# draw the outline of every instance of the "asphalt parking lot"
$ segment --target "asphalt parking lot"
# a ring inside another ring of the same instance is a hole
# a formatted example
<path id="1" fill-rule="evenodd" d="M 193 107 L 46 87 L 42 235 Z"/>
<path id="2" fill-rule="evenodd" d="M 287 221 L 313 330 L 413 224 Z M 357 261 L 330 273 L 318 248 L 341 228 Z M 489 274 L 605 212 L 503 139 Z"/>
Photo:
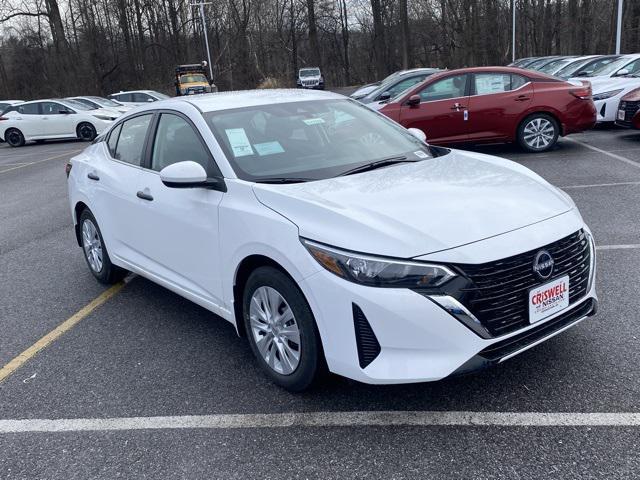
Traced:
<path id="1" fill-rule="evenodd" d="M 640 265 L 640 134 L 608 127 L 563 139 L 552 153 L 531 155 L 509 146 L 476 147 L 477 151 L 506 157 L 525 165 L 571 194 L 597 238 L 599 315 L 489 371 L 434 383 L 399 386 L 369 386 L 331 376 L 312 392 L 295 395 L 279 389 L 260 373 L 247 344 L 236 336 L 233 327 L 205 310 L 138 276 L 86 315 L 37 354 L 28 349 L 89 304 L 107 290 L 90 275 L 75 240 L 68 209 L 64 163 L 86 145 L 74 142 L 29 145 L 15 150 L 0 143 L 0 367 L 11 373 L 0 384 L 0 479 L 167 478 L 385 478 L 567 479 L 640 478 L 640 337 L 637 308 Z M 24 351 L 26 362 L 16 370 L 5 367 Z"/>

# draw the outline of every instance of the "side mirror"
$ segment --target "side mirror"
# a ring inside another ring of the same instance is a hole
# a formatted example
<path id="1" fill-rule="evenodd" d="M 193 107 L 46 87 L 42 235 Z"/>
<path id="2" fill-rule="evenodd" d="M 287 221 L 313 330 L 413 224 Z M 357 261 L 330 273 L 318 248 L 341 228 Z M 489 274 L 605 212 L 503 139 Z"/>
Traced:
<path id="1" fill-rule="evenodd" d="M 75 113 L 70 110 L 66 109 L 61 109 L 57 112 L 60 114 L 66 114 L 64 115 L 68 114 Z"/>
<path id="2" fill-rule="evenodd" d="M 205 170 L 201 165 L 193 161 L 182 161 L 170 165 L 164 168 L 160 172 L 160 178 L 164 185 L 171 188 L 209 188 L 221 191 L 226 191 L 226 186 L 223 179 L 209 179 Z"/>
<path id="3" fill-rule="evenodd" d="M 622 76 L 627 75 L 631 72 L 628 69 L 624 68 L 616 72 L 615 76 Z"/>
<path id="4" fill-rule="evenodd" d="M 425 143 L 426 143 L 427 139 L 426 135 L 422 130 L 415 128 L 409 128 L 408 131 L 410 133 L 415 137 L 421 141 Z"/>
<path id="5" fill-rule="evenodd" d="M 379 97 L 378 96 L 378 101 L 385 101 L 390 99 L 391 97 L 391 93 L 390 91 L 386 91 L 382 93 L 381 93 Z"/>
<path id="6" fill-rule="evenodd" d="M 407 104 L 408 106 L 412 107 L 416 107 L 420 104 L 421 100 L 421 97 L 418 95 L 413 95 L 408 99 Z"/>
<path id="7" fill-rule="evenodd" d="M 149 102 L 153 102 L 156 100 L 152 98 L 150 98 L 146 101 Z"/>

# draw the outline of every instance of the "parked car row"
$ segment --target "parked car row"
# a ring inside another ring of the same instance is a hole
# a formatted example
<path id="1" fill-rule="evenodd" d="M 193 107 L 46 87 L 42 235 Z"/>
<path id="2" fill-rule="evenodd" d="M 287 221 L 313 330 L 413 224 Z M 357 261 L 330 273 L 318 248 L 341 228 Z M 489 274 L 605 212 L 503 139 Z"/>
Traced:
<path id="1" fill-rule="evenodd" d="M 49 99 L 24 102 L 19 100 L 0 101 L 0 142 L 5 142 L 14 147 L 19 147 L 30 141 L 40 142 L 56 139 L 75 138 L 87 141 L 91 141 L 98 135 L 104 131 L 121 115 L 134 107 L 170 97 L 161 93 L 147 90 L 114 93 L 107 98 L 96 96 L 81 96 L 58 99 Z"/>

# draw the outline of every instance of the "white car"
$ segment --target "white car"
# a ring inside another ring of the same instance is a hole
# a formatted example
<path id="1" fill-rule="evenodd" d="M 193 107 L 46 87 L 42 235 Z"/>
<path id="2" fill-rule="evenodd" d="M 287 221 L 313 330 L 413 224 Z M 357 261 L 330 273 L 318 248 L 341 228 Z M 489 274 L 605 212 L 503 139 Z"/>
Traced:
<path id="1" fill-rule="evenodd" d="M 295 392 L 307 388 L 323 369 L 366 383 L 379 384 L 431 381 L 501 362 L 577 324 L 596 311 L 594 243 L 589 229 L 569 196 L 520 164 L 492 156 L 428 146 L 421 131 L 409 131 L 357 102 L 332 93 L 285 90 L 263 90 L 177 98 L 140 108 L 121 117 L 108 132 L 67 165 L 70 208 L 78 241 L 91 273 L 102 283 L 116 282 L 130 270 L 175 292 L 228 320 L 248 341 L 263 370 L 275 383 Z"/>
<path id="2" fill-rule="evenodd" d="M 601 77 L 589 79 L 592 86 L 593 99 L 597 112 L 597 122 L 615 122 L 619 103 L 623 96 L 632 90 L 640 87 L 640 78 L 632 75 L 624 77 Z"/>
<path id="3" fill-rule="evenodd" d="M 23 100 L 0 100 L 0 113 L 1 113 L 6 109 L 10 107 L 18 104 L 23 103 Z"/>
<path id="4" fill-rule="evenodd" d="M 30 141 L 42 142 L 46 140 L 72 138 L 78 138 L 89 142 L 110 126 L 115 117 L 112 112 L 90 110 L 84 105 L 60 99 L 51 99 L 26 102 L 15 105 L 6 110 L 0 117 L 0 138 L 13 147 L 19 147 Z"/>
<path id="5" fill-rule="evenodd" d="M 170 98 L 169 96 L 159 92 L 151 90 L 136 90 L 134 91 L 123 91 L 109 95 L 109 98 L 118 102 L 126 106 L 134 107 L 148 104 L 153 102 Z"/>
<path id="6" fill-rule="evenodd" d="M 84 104 L 88 107 L 95 109 L 103 108 L 115 111 L 119 113 L 125 113 L 132 109 L 133 107 L 122 104 L 113 100 L 97 96 L 81 96 L 77 97 L 69 97 L 70 100 L 78 101 Z"/>
<path id="7" fill-rule="evenodd" d="M 594 71 L 588 76 L 573 77 L 573 80 L 589 80 L 601 78 L 623 77 L 630 74 L 640 73 L 640 54 L 630 54 L 628 55 L 624 55 L 613 61 L 604 65 L 600 68 Z"/>

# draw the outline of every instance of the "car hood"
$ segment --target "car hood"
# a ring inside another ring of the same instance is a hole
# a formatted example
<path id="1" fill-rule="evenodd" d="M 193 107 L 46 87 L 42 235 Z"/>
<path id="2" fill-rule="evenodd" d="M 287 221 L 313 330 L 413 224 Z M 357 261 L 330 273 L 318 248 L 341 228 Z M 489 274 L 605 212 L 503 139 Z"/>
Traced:
<path id="1" fill-rule="evenodd" d="M 254 184 L 254 191 L 259 201 L 296 224 L 302 237 L 349 250 L 395 257 L 410 258 L 460 246 L 515 230 L 562 214 L 575 207 L 570 198 L 529 170 L 513 162 L 485 155 L 452 150 L 449 154 L 415 163 L 401 164 L 364 173 L 312 182 L 286 185 Z"/>
<path id="2" fill-rule="evenodd" d="M 591 84 L 593 94 L 596 94 L 621 88 L 627 88 L 640 87 L 640 78 L 632 77 L 595 77 L 589 80 Z"/>

